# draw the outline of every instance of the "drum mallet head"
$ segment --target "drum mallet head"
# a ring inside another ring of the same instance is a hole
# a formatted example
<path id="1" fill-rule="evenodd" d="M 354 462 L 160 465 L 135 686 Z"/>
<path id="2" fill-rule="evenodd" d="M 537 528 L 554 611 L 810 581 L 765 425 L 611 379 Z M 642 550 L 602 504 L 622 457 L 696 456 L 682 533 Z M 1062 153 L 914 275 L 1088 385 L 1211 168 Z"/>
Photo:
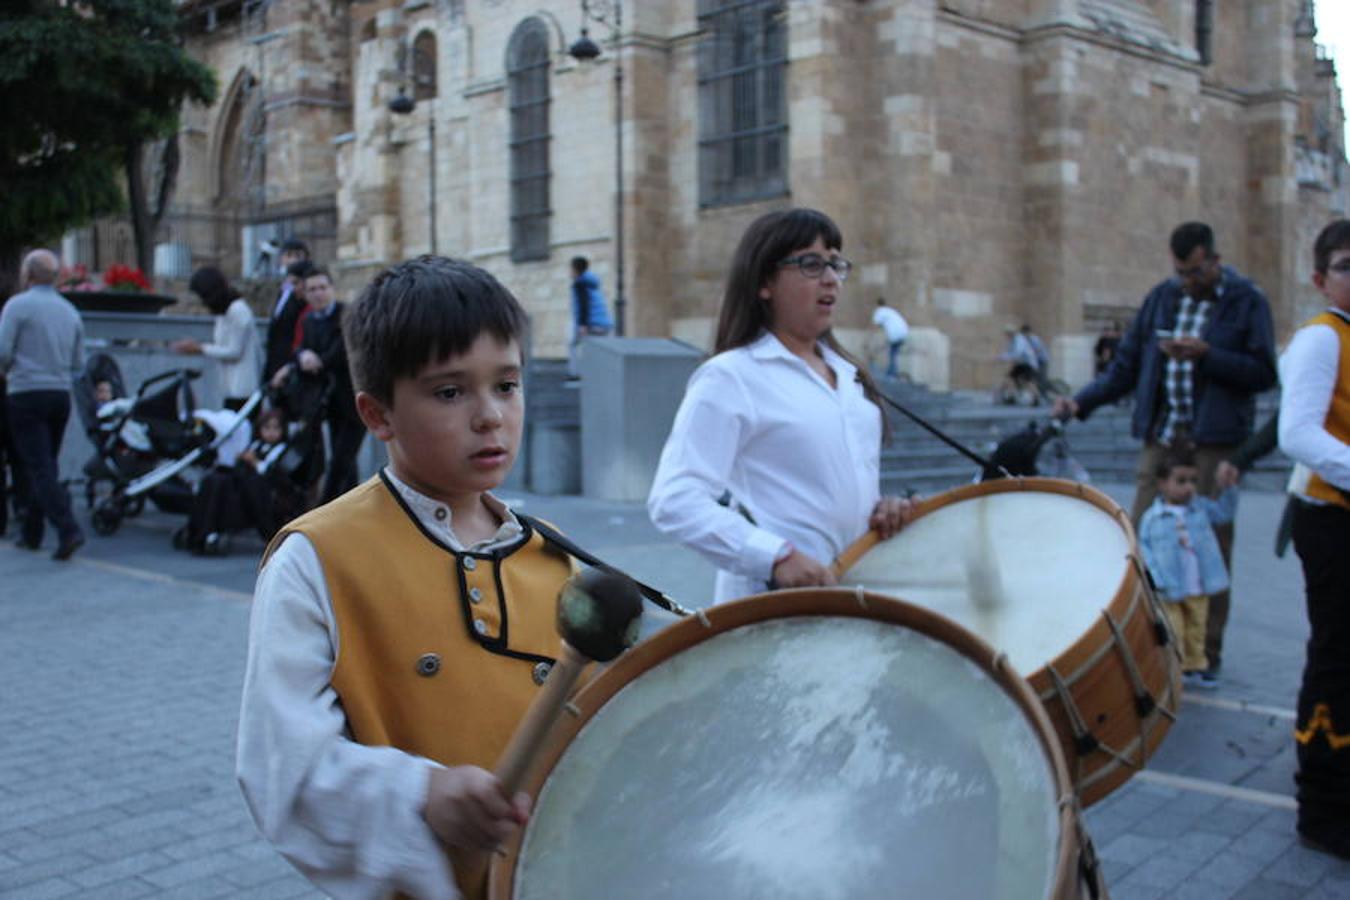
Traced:
<path id="1" fill-rule="evenodd" d="M 608 662 L 637 642 L 643 601 L 635 583 L 625 576 L 592 569 L 568 579 L 559 593 L 557 619 L 562 645 L 558 660 L 506 746 L 495 770 L 508 797 L 516 792 L 565 703 L 582 670 L 592 661 Z"/>
<path id="2" fill-rule="evenodd" d="M 635 583 L 624 575 L 592 569 L 574 576 L 565 583 L 558 597 L 557 626 L 563 639 L 588 659 L 604 662 L 610 661 L 637 642 L 642 610 L 642 599 Z"/>

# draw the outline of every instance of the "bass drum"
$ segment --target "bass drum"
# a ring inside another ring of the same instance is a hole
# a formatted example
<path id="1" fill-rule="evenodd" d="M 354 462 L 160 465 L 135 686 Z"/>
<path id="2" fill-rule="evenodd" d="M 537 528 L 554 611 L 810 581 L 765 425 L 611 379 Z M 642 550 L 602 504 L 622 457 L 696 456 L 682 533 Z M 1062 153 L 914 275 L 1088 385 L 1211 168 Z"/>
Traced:
<path id="1" fill-rule="evenodd" d="M 869 898 L 1077 898 L 1104 894 L 1060 751 L 1040 703 L 1000 654 L 967 631 L 934 613 L 892 598 L 842 589 L 802 589 L 755 596 L 709 609 L 669 627 L 627 653 L 576 694 L 524 787 L 537 799 L 528 826 L 493 864 L 489 895 L 494 898 L 772 898 L 776 900 L 865 900 Z"/>
<path id="2" fill-rule="evenodd" d="M 841 583 L 900 597 L 951 618 L 1007 654 L 1016 670 L 1027 678 L 1046 707 L 1069 763 L 1072 779 L 1085 806 L 1098 801 L 1144 766 L 1174 722 L 1181 691 L 1181 668 L 1177 645 L 1146 575 L 1127 514 L 1107 496 L 1081 483 L 1045 478 L 1015 478 L 973 484 L 930 497 L 919 505 L 914 519 L 892 539 L 882 542 L 869 532 L 834 563 Z"/>

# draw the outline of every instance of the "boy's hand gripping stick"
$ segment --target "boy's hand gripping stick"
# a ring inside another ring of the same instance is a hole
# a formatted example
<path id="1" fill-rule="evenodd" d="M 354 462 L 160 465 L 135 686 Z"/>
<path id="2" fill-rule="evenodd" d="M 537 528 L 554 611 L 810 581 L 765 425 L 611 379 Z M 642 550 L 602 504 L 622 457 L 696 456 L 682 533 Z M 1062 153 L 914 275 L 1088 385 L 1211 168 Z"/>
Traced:
<path id="1" fill-rule="evenodd" d="M 591 661 L 608 662 L 637 642 L 642 610 L 642 598 L 634 582 L 626 576 L 592 569 L 568 579 L 559 593 L 557 619 L 558 629 L 562 639 L 560 653 L 539 694 L 529 707 L 498 761 L 494 771 L 508 797 L 515 795 L 549 731 L 564 707 L 580 674 Z"/>

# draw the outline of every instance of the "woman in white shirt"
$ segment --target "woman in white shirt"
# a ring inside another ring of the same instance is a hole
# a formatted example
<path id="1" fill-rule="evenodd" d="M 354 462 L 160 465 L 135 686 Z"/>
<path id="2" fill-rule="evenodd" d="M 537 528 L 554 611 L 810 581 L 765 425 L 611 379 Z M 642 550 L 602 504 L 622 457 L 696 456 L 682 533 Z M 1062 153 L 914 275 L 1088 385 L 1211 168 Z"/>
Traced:
<path id="1" fill-rule="evenodd" d="M 232 287 L 221 271 L 214 267 L 202 267 L 194 272 L 189 282 L 189 289 L 201 299 L 215 318 L 212 342 L 204 344 L 186 337 L 169 345 L 176 352 L 186 354 L 202 354 L 216 359 L 220 364 L 225 409 L 238 410 L 259 385 L 259 371 L 262 364 L 260 339 L 252 311 Z"/>
<path id="2" fill-rule="evenodd" d="M 762 215 L 744 233 L 732 262 L 719 319 L 714 355 L 692 375 L 661 458 L 647 505 L 655 526 L 704 554 L 719 567 L 714 603 L 776 588 L 835 584 L 829 565 L 836 556 L 871 527 L 887 538 L 901 527 L 910 512 L 908 500 L 880 497 L 879 461 L 884 419 L 873 379 L 832 336 L 833 313 L 852 265 L 841 255 L 842 235 L 829 217 L 815 210 L 791 209 Z"/>

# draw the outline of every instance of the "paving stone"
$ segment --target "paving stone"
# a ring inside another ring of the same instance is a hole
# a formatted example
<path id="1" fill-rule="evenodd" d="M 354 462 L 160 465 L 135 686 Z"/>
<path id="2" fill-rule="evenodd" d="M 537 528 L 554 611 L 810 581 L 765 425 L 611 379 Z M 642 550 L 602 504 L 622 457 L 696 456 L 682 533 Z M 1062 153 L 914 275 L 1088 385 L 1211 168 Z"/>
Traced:
<path id="1" fill-rule="evenodd" d="M 140 875 L 148 871 L 161 869 L 174 861 L 162 852 L 153 851 L 124 857 L 113 861 L 99 863 L 70 873 L 66 877 L 85 888 L 95 888 L 102 885 Z"/>
<path id="2" fill-rule="evenodd" d="M 68 871 L 86 866 L 92 861 L 89 857 L 79 854 L 70 854 L 0 870 L 0 894 L 22 887 L 64 875 Z"/>
<path id="3" fill-rule="evenodd" d="M 159 892 L 158 888 L 146 882 L 136 878 L 129 878 L 97 886 L 97 891 L 83 893 L 87 895 L 96 895 L 97 900 L 133 900 L 154 895 Z"/>
<path id="4" fill-rule="evenodd" d="M 1266 864 L 1242 855 L 1230 846 L 1212 858 L 1196 871 L 1196 877 L 1215 884 L 1234 890 L 1257 877 Z"/>
<path id="5" fill-rule="evenodd" d="M 1232 888 L 1199 879 L 1193 878 L 1173 887 L 1168 894 L 1168 900 L 1225 900 L 1232 895 Z"/>
<path id="6" fill-rule="evenodd" d="M 1231 900 L 1299 900 L 1306 891 L 1290 885 L 1258 878 L 1248 883 L 1242 888 L 1233 894 Z"/>
<path id="7" fill-rule="evenodd" d="M 12 890 L 4 890 L 3 894 L 6 900 L 52 900 L 52 898 L 69 897 L 74 895 L 80 890 L 78 886 L 61 878 L 49 878 L 41 881 L 28 884 Z"/>
<path id="8" fill-rule="evenodd" d="M 1308 888 L 1314 885 L 1330 871 L 1335 861 L 1331 856 L 1305 847 L 1295 842 L 1291 847 L 1269 865 L 1261 874 L 1262 879 Z"/>
<path id="9" fill-rule="evenodd" d="M 1126 834 L 1116 839 L 1109 844 L 1098 848 L 1100 859 L 1123 862 L 1131 866 L 1135 866 L 1158 857 L 1168 848 L 1169 842 L 1164 839 L 1133 834 Z"/>
<path id="10" fill-rule="evenodd" d="M 239 859 L 227 852 L 221 851 L 178 862 L 160 869 L 147 872 L 140 875 L 144 880 L 161 887 L 173 888 L 229 870 L 238 865 Z"/>

